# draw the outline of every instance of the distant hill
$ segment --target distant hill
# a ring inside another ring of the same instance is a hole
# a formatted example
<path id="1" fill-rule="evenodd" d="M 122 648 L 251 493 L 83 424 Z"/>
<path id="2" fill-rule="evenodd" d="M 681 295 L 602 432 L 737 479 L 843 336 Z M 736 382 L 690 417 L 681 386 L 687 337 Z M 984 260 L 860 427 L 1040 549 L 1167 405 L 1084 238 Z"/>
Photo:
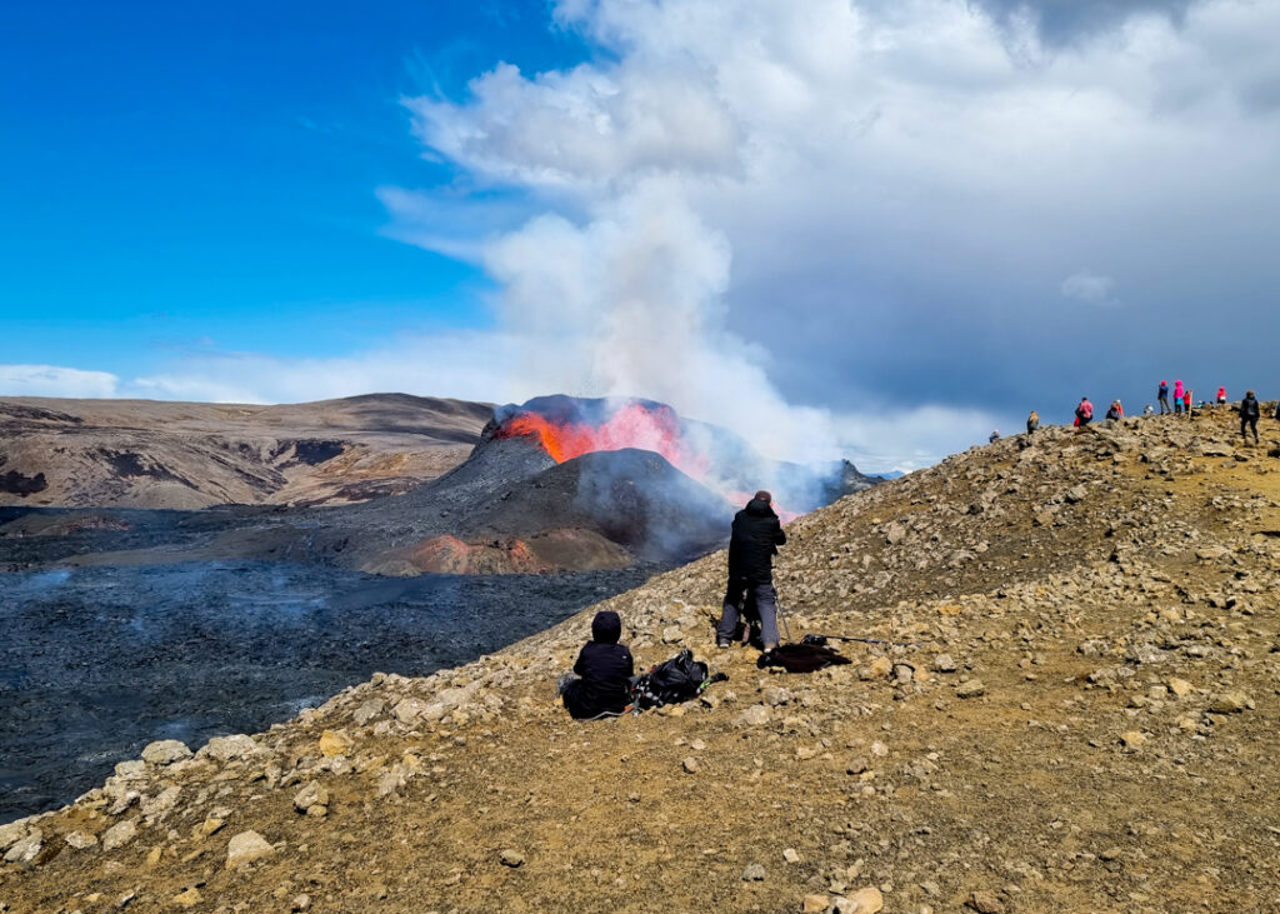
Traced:
<path id="1" fill-rule="evenodd" d="M 330 505 L 365 501 L 381 495 L 398 494 L 447 471 L 465 459 L 493 411 L 490 404 L 396 394 L 373 394 L 342 399 L 274 406 L 129 400 L 0 398 L 0 506 L 199 508 L 224 504 Z"/>

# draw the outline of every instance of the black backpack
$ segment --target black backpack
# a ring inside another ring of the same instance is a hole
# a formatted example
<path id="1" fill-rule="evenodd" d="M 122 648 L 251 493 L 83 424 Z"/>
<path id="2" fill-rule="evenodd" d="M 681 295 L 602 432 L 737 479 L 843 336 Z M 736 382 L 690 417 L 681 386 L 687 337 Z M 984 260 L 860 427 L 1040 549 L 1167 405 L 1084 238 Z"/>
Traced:
<path id="1" fill-rule="evenodd" d="M 850 660 L 830 647 L 812 640 L 813 636 L 806 635 L 802 642 L 784 644 L 761 654 L 757 661 L 757 666 L 762 669 L 768 666 L 777 666 L 793 673 L 810 673 L 828 666 L 850 664 Z"/>
<path id="2" fill-rule="evenodd" d="M 631 684 L 630 700 L 637 711 L 685 701 L 697 696 L 709 683 L 729 678 L 724 673 L 708 678 L 708 664 L 693 660 L 692 652 L 688 648 L 675 657 L 653 667 L 646 673 L 635 678 Z"/>

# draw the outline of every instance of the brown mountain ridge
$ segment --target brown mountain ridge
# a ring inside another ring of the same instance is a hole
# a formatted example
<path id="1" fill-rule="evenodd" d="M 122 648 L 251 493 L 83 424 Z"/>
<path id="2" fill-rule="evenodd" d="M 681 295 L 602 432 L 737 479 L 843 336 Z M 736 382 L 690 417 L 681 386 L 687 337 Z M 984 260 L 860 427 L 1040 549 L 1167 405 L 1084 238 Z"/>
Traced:
<path id="1" fill-rule="evenodd" d="M 492 413 L 492 404 L 394 394 L 375 394 L 309 403 L 267 406 L 134 400 L 57 399 L 16 397 L 0 398 L 0 506 L 198 508 L 224 504 L 327 505 L 366 501 L 382 495 L 397 494 L 438 476 L 465 459 Z"/>

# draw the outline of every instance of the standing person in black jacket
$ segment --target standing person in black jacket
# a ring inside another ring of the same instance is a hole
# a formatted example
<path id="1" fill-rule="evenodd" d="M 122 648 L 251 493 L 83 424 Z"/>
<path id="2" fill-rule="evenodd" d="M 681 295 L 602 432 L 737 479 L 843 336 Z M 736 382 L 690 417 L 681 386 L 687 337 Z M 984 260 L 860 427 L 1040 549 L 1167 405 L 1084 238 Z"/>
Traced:
<path id="1" fill-rule="evenodd" d="M 722 616 L 717 627 L 717 645 L 723 648 L 730 646 L 740 619 L 739 603 L 745 596 L 753 598 L 761 622 L 761 638 L 765 650 L 771 650 L 779 644 L 776 595 L 772 579 L 772 557 L 777 554 L 777 546 L 785 544 L 787 538 L 771 505 L 771 493 L 761 490 L 756 493 L 743 510 L 737 512 L 733 521 L 728 563 L 728 583 L 722 609 Z"/>
<path id="2" fill-rule="evenodd" d="M 632 655 L 626 646 L 618 643 L 621 635 L 620 617 L 614 611 L 599 611 L 592 621 L 592 640 L 582 648 L 573 670 L 580 678 L 562 680 L 560 691 L 564 705 L 575 719 L 590 719 L 605 715 L 619 715 L 626 710 L 634 668 Z"/>
<path id="3" fill-rule="evenodd" d="M 1253 390 L 1248 390 L 1239 407 L 1239 411 L 1241 422 L 1241 435 L 1243 440 L 1247 442 L 1246 427 L 1251 428 L 1255 444 L 1258 443 L 1257 425 L 1260 415 L 1260 405 Z"/>

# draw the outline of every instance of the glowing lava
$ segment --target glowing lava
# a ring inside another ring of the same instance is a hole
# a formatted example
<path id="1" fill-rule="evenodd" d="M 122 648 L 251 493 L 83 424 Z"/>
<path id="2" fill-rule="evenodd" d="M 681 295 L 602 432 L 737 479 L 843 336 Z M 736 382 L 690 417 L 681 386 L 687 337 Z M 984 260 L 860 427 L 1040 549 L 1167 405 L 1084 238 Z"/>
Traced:
<path id="1" fill-rule="evenodd" d="M 522 410 L 501 424 L 495 435 L 500 438 L 535 436 L 543 448 L 558 464 L 588 453 L 634 448 L 656 452 L 685 474 L 701 481 L 706 477 L 710 464 L 707 456 L 690 448 L 683 439 L 679 419 L 674 410 L 664 405 L 630 402 L 597 423 L 575 420 L 555 422 L 536 412 Z"/>

